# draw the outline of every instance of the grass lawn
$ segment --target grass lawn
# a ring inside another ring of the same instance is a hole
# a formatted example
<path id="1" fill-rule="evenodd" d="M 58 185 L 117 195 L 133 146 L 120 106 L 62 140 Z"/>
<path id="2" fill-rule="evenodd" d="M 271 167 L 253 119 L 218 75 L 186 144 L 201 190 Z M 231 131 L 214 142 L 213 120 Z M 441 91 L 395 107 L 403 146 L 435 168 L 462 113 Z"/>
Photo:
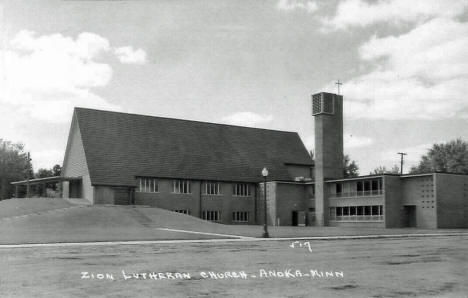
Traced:
<path id="1" fill-rule="evenodd" d="M 300 247 L 290 248 L 291 241 L 268 241 L 224 243 L 199 243 L 72 247 L 0 248 L 0 297 L 7 297 L 466 297 L 468 290 L 466 275 L 468 268 L 468 256 L 465 251 L 468 246 L 468 236 L 454 236 L 432 238 L 378 239 L 310 241 L 312 252 Z M 269 271 L 299 270 L 305 275 L 309 270 L 343 272 L 343 277 L 275 277 L 262 275 L 262 270 Z M 122 269 L 128 274 L 133 273 L 160 273 L 164 276 L 168 271 L 173 276 L 177 273 L 190 275 L 189 279 L 143 279 L 143 274 L 137 279 L 123 280 Z M 209 272 L 245 272 L 247 277 L 215 279 L 210 277 Z M 112 275 L 113 279 L 81 279 L 83 271 L 96 276 L 100 273 Z"/>
<path id="2" fill-rule="evenodd" d="M 22 215 L 29 214 L 51 210 L 65 208 L 73 205 L 67 201 L 62 199 L 46 198 L 31 198 L 29 199 L 12 199 L 0 201 L 0 219 L 10 217 Z"/>
<path id="3" fill-rule="evenodd" d="M 0 210 L 6 214 L 6 210 L 18 210 L 24 214 L 32 214 L 26 217 L 16 218 L 0 218 L 0 244 L 43 243 L 66 242 L 107 241 L 190 239 L 233 238 L 228 236 L 195 234 L 163 230 L 158 228 L 194 231 L 198 232 L 253 237 L 261 237 L 263 230 L 261 225 L 226 225 L 213 223 L 190 216 L 155 208 L 124 206 L 82 206 L 72 205 L 66 201 L 54 199 L 29 199 L 27 200 L 12 200 L 0 202 Z M 345 228 L 323 227 L 269 227 L 271 237 L 302 237 L 325 236 L 360 235 L 437 233 L 460 232 L 467 232 L 467 229 L 453 230 L 388 229 L 374 228 Z M 64 207 L 69 207 L 68 209 L 56 210 Z M 41 209 L 41 202 L 45 203 Z"/>

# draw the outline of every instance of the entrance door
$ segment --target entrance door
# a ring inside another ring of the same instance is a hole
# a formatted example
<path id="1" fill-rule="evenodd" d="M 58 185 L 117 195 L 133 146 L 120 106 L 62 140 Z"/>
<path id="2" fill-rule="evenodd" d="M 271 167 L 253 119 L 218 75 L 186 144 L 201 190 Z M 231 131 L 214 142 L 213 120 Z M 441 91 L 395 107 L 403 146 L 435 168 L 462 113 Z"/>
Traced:
<path id="1" fill-rule="evenodd" d="M 292 226 L 298 226 L 298 211 L 292 211 Z"/>
<path id="2" fill-rule="evenodd" d="M 407 227 L 416 227 L 416 206 L 414 205 L 407 205 L 409 206 L 404 206 L 404 221 L 405 219 L 404 226 Z"/>
<path id="3" fill-rule="evenodd" d="M 131 200 L 130 196 L 131 194 L 129 189 L 127 188 L 116 188 L 118 187 L 114 188 L 114 204 L 119 205 L 128 205 L 131 203 L 130 198 Z"/>
<path id="4" fill-rule="evenodd" d="M 69 198 L 82 198 L 82 181 L 80 180 L 71 180 L 69 183 Z"/>

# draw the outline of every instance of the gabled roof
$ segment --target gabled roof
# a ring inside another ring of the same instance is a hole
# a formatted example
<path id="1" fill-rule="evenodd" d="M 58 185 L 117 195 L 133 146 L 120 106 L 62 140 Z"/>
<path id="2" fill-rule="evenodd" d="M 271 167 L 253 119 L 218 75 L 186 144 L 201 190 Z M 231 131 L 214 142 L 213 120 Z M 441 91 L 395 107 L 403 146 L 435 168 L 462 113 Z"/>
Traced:
<path id="1" fill-rule="evenodd" d="M 261 171 L 265 165 L 270 171 L 269 180 L 292 180 L 284 163 L 310 165 L 312 161 L 306 149 L 297 133 L 183 120 L 80 108 L 75 108 L 74 116 L 78 122 L 92 185 L 134 185 L 136 176 L 228 181 L 258 182 L 262 180 Z"/>

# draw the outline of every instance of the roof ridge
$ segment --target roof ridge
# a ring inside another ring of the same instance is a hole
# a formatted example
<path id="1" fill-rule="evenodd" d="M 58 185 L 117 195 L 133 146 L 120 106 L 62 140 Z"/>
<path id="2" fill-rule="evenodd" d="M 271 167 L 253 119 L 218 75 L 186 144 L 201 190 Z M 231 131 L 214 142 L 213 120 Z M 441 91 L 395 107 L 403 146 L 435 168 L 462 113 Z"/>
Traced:
<path id="1" fill-rule="evenodd" d="M 146 117 L 164 119 L 179 121 L 193 122 L 205 124 L 215 125 L 222 126 L 235 127 L 245 129 L 263 130 L 270 131 L 285 133 L 289 133 L 298 134 L 298 132 L 294 131 L 279 130 L 275 129 L 261 128 L 245 126 L 238 125 L 234 125 L 222 123 L 211 122 L 196 120 L 183 119 L 177 118 L 165 117 L 149 115 L 133 113 L 116 111 L 113 111 L 98 109 L 82 107 L 74 107 L 75 110 L 89 110 L 101 112 L 119 114 L 123 114 L 142 117 Z"/>

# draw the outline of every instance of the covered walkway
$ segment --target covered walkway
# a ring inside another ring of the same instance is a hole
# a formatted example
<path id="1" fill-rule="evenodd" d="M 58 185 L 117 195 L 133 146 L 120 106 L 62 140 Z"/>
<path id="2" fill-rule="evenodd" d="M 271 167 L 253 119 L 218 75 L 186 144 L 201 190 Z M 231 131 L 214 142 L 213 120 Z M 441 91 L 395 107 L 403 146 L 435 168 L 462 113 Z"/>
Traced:
<path id="1" fill-rule="evenodd" d="M 63 197 L 63 191 L 61 182 L 68 182 L 69 188 L 67 191 L 68 193 L 67 197 L 76 198 L 81 198 L 81 185 L 82 177 L 70 177 L 54 176 L 52 177 L 38 178 L 26 180 L 11 182 L 11 184 L 15 186 L 15 198 L 26 197 L 32 197 L 37 196 L 42 197 L 46 197 L 50 196 L 55 197 Z"/>

